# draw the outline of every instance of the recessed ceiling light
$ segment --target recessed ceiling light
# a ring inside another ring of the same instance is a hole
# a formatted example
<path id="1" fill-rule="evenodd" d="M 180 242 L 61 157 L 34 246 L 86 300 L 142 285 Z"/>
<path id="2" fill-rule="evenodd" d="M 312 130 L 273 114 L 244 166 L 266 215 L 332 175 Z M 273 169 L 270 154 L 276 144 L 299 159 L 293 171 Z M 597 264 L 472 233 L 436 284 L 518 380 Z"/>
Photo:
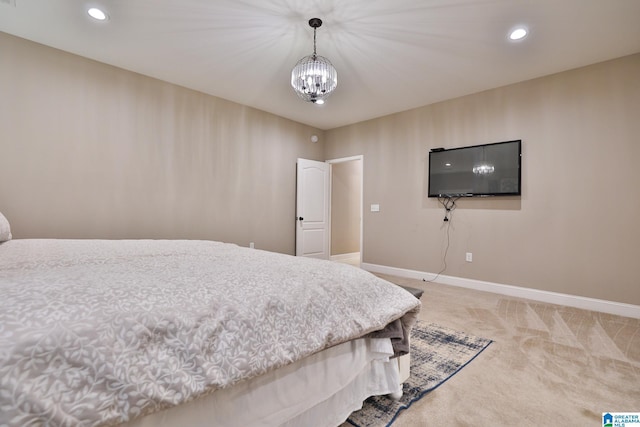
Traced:
<path id="1" fill-rule="evenodd" d="M 107 16 L 105 12 L 97 8 L 91 8 L 86 12 L 94 19 L 102 21 L 107 19 Z"/>
<path id="2" fill-rule="evenodd" d="M 513 41 L 516 41 L 521 40 L 527 36 L 528 32 L 526 28 L 522 27 L 519 27 L 512 30 L 509 35 L 509 39 Z"/>

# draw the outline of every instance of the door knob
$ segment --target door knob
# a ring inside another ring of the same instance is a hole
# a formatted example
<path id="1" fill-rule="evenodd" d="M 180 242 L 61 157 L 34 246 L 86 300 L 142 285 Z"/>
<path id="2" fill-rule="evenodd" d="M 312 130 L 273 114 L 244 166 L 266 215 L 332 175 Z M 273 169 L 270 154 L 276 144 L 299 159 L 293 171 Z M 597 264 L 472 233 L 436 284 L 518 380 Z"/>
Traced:
<path id="1" fill-rule="evenodd" d="M 303 221 L 303 217 L 298 217 L 297 219 L 301 221 Z"/>

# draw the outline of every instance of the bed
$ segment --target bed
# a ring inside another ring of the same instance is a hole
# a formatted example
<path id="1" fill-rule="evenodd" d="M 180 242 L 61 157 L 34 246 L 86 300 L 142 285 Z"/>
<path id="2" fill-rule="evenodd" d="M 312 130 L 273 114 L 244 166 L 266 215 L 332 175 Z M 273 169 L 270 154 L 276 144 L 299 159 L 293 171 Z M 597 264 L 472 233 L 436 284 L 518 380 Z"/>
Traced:
<path id="1" fill-rule="evenodd" d="M 1 217 L 0 228 L 0 425 L 15 426 L 252 426 L 338 426 L 371 395 L 397 393 L 401 379 L 396 358 L 408 352 L 408 337 L 420 307 L 419 300 L 403 289 L 362 270 L 347 265 L 256 250 L 214 241 L 158 240 L 115 240 L 12 239 L 5 217 Z"/>

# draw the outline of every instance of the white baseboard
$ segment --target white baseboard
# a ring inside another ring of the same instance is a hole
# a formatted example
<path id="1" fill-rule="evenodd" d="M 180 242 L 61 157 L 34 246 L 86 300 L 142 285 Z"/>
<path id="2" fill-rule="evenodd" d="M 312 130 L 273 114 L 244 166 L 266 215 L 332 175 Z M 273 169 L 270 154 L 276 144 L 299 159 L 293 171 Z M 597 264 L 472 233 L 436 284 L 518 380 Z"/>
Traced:
<path id="1" fill-rule="evenodd" d="M 351 253 L 332 255 L 330 256 L 330 260 L 333 261 L 339 261 L 352 260 L 359 261 L 360 259 L 360 252 L 353 252 L 355 253 Z"/>
<path id="2" fill-rule="evenodd" d="M 563 305 L 577 308 L 634 318 L 640 318 L 640 306 L 617 302 L 567 294 L 514 286 L 444 275 L 440 275 L 437 279 L 437 283 L 484 291 L 508 296 L 528 299 L 547 303 Z M 430 280 L 435 277 L 434 273 L 423 272 L 412 270 L 367 263 L 362 263 L 361 268 L 374 273 L 378 273 L 420 280 Z"/>

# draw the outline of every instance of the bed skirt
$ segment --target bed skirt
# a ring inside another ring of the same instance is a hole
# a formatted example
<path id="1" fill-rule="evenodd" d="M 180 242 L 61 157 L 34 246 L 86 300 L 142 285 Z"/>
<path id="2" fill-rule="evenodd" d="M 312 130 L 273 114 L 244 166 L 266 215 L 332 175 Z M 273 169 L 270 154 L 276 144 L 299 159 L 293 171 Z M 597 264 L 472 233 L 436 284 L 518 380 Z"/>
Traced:
<path id="1" fill-rule="evenodd" d="M 182 405 L 142 417 L 121 425 L 125 427 L 176 427 L 188 425 L 192 427 L 211 427 L 283 426 L 296 427 L 303 425 L 318 427 L 334 427 L 344 422 L 353 411 L 361 409 L 363 401 L 369 396 L 397 393 L 401 387 L 397 359 L 391 359 L 393 349 L 389 339 L 361 338 L 335 346 L 287 366 L 225 389 L 218 390 L 212 394 Z"/>

